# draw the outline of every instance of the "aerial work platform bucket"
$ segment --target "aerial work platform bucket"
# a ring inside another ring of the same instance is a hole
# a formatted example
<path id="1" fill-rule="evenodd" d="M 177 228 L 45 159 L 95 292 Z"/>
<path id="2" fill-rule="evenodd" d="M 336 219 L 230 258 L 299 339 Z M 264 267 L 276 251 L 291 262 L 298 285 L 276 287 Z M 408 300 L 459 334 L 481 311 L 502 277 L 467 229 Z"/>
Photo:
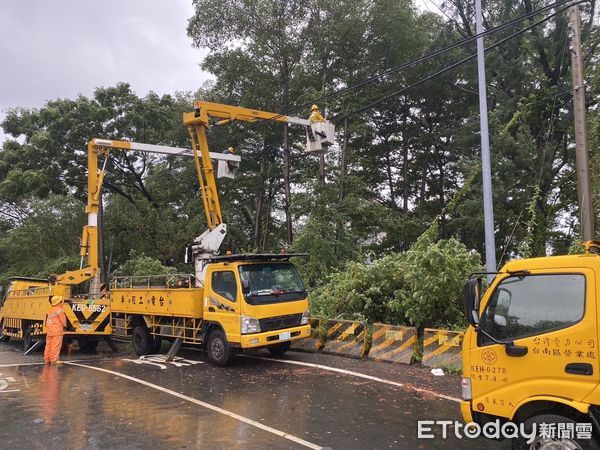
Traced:
<path id="1" fill-rule="evenodd" d="M 320 153 L 325 151 L 325 149 L 335 144 L 335 128 L 334 124 L 326 120 L 311 123 L 310 125 L 306 127 L 307 145 L 307 151 L 313 153 Z"/>

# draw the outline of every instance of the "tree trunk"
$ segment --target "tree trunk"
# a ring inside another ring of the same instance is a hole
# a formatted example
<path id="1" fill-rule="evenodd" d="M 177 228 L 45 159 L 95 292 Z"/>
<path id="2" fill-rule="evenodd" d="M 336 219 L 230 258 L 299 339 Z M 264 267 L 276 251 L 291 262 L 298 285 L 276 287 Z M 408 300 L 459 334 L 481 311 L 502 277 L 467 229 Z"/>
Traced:
<path id="1" fill-rule="evenodd" d="M 267 246 L 267 240 L 270 223 L 270 218 L 273 198 L 274 196 L 273 190 L 273 186 L 274 180 L 270 178 L 269 185 L 267 197 L 267 201 L 265 207 L 266 216 L 265 219 L 265 224 L 263 232 L 263 237 L 262 241 L 261 250 L 264 252 Z"/>
<path id="2" fill-rule="evenodd" d="M 443 162 L 441 158 L 438 161 L 438 168 L 440 173 L 439 182 L 439 202 L 441 214 L 440 223 L 440 236 L 443 240 L 447 238 L 447 230 L 446 205 L 446 199 L 444 194 L 445 182 L 445 174 Z M 438 156 L 439 159 L 439 153 Z"/>
<path id="3" fill-rule="evenodd" d="M 254 224 L 253 247 L 258 250 L 260 243 L 260 223 L 261 225 L 263 203 L 267 170 L 267 164 L 268 156 L 267 158 L 268 148 L 264 141 L 260 165 L 260 184 L 256 199 L 256 208 Z"/>
<path id="4" fill-rule="evenodd" d="M 408 179 L 408 152 L 409 148 L 408 143 L 406 136 L 406 132 L 404 131 L 402 132 L 403 150 L 403 212 L 406 214 L 408 211 L 409 190 Z"/>
<path id="5" fill-rule="evenodd" d="M 428 166 L 424 165 L 422 171 L 420 190 L 419 203 L 419 218 L 422 219 L 423 215 L 424 202 L 425 198 L 426 180 L 427 171 L 427 167 Z"/>
<path id="6" fill-rule="evenodd" d="M 347 118 L 344 118 L 344 123 L 343 140 L 341 149 L 340 172 L 340 200 L 344 199 L 346 195 L 346 188 L 347 166 L 347 155 L 348 133 L 348 127 Z"/>
<path id="7" fill-rule="evenodd" d="M 325 185 L 325 154 L 324 152 L 319 155 L 320 161 L 319 160 L 320 165 L 319 170 L 319 181 L 321 185 Z"/>
<path id="8" fill-rule="evenodd" d="M 397 205 L 396 202 L 395 193 L 393 181 L 390 152 L 390 145 L 389 140 L 386 140 L 386 153 L 385 157 L 386 163 L 386 172 L 388 181 L 388 185 L 390 192 L 390 198 L 393 206 L 395 209 Z"/>
<path id="9" fill-rule="evenodd" d="M 284 206 L 286 225 L 286 242 L 288 246 L 292 244 L 293 238 L 291 211 L 290 209 L 291 205 L 290 173 L 290 160 L 289 137 L 288 125 L 284 123 L 284 137 L 283 144 L 284 150 L 283 154 L 284 164 Z"/>

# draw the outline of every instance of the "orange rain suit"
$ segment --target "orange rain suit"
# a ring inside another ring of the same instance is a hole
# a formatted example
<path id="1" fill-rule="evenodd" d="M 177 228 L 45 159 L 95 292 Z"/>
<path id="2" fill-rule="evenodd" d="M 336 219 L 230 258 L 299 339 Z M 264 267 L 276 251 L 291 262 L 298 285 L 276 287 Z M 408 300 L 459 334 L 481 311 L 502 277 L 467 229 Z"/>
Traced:
<path id="1" fill-rule="evenodd" d="M 64 329 L 66 326 L 66 316 L 61 304 L 58 304 L 52 308 L 46 320 L 46 344 L 44 354 L 44 361 L 52 363 L 58 361 L 59 356 L 63 341 L 63 337 L 65 333 Z"/>

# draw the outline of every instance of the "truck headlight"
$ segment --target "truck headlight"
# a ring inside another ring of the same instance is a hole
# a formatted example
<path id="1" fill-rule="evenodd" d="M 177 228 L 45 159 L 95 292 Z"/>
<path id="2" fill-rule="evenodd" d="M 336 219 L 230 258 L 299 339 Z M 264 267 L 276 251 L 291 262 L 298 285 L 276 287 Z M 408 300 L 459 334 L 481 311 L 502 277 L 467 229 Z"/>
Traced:
<path id="1" fill-rule="evenodd" d="M 247 334 L 258 333 L 261 331 L 259 322 L 256 318 L 248 316 L 243 316 L 242 314 L 241 319 L 241 334 Z"/>
<path id="2" fill-rule="evenodd" d="M 310 311 L 309 309 L 302 314 L 302 316 L 300 324 L 303 325 L 307 324 L 309 323 Z"/>
<path id="3" fill-rule="evenodd" d="M 462 396 L 464 400 L 471 400 L 472 398 L 472 390 L 471 379 L 468 377 L 462 377 L 461 384 L 462 392 Z"/>

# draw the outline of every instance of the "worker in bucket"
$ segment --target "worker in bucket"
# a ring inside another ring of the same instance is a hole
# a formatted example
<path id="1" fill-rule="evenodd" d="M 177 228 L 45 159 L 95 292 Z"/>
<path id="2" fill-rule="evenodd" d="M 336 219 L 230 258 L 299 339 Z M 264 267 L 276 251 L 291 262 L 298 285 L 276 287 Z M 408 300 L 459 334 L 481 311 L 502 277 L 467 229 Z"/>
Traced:
<path id="1" fill-rule="evenodd" d="M 55 295 L 51 297 L 52 308 L 46 319 L 46 344 L 44 354 L 44 362 L 51 364 L 59 364 L 59 357 L 65 332 L 65 328 L 67 324 L 66 319 L 66 315 L 62 307 L 63 297 Z"/>
<path id="2" fill-rule="evenodd" d="M 320 112 L 319 107 L 315 104 L 313 104 L 311 108 L 311 113 L 309 117 L 309 121 L 312 123 L 319 122 L 325 122 L 325 119 Z"/>

